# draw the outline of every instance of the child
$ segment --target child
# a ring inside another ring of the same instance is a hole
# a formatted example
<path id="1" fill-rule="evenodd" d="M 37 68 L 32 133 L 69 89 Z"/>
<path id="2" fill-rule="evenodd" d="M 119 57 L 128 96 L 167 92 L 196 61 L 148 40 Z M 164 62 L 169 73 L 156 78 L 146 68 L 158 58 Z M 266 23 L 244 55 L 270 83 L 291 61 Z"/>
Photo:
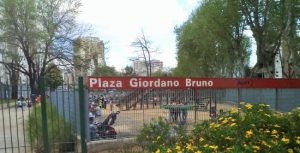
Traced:
<path id="1" fill-rule="evenodd" d="M 19 98 L 17 101 L 17 110 L 19 108 L 23 109 L 23 104 L 21 99 Z"/>

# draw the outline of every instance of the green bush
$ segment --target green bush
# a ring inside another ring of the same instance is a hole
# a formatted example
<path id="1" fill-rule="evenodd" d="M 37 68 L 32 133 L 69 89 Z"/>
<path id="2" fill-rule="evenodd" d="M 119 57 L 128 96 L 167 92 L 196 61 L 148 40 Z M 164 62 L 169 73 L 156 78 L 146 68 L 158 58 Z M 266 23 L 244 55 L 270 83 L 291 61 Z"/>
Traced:
<path id="1" fill-rule="evenodd" d="M 74 133 L 71 129 L 71 125 L 65 121 L 63 117 L 59 115 L 57 108 L 48 103 L 47 104 L 47 115 L 48 135 L 49 147 L 51 150 L 51 152 L 67 152 L 74 151 L 76 138 Z M 34 147 L 36 153 L 37 152 L 43 152 L 43 144 L 42 121 L 42 117 L 41 108 L 39 105 L 32 107 L 31 111 L 29 115 L 29 118 L 26 124 L 26 133 L 32 146 Z"/>
<path id="2" fill-rule="evenodd" d="M 159 153 L 161 152 L 172 153 L 209 153 L 213 152 L 240 153 L 250 153 L 254 152 L 265 153 L 291 153 L 300 152 L 300 107 L 291 112 L 285 113 L 275 112 L 270 109 L 268 105 L 264 104 L 249 104 L 241 103 L 241 108 L 232 108 L 232 110 L 221 114 L 215 120 L 205 121 L 203 123 L 195 124 L 191 133 L 187 135 L 186 132 L 175 132 L 176 134 L 171 138 L 169 133 L 174 129 L 171 125 L 161 119 L 144 126 L 138 137 L 138 142 L 142 143 L 147 151 Z M 176 129 L 176 131 L 183 131 L 185 130 L 180 130 Z"/>

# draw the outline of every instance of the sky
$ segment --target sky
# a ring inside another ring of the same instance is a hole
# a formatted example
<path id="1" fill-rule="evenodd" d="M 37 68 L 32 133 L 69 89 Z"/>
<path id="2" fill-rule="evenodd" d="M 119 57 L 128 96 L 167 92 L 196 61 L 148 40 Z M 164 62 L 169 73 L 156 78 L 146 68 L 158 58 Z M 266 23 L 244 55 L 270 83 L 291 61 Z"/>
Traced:
<path id="1" fill-rule="evenodd" d="M 158 49 L 157 53 L 150 55 L 155 59 L 163 60 L 164 67 L 171 68 L 177 66 L 176 55 L 176 36 L 174 32 L 174 27 L 179 26 L 186 21 L 193 10 L 200 4 L 199 0 L 82 0 L 82 4 L 81 11 L 78 17 L 78 21 L 83 24 L 93 26 L 93 32 L 91 36 L 98 37 L 105 42 L 108 42 L 107 46 L 109 49 L 106 55 L 106 62 L 108 66 L 113 66 L 120 71 L 127 65 L 132 66 L 132 62 L 128 59 L 138 56 L 137 49 L 131 46 L 131 43 L 136 40 L 137 36 L 143 31 L 145 35 L 152 43 L 152 47 Z"/>

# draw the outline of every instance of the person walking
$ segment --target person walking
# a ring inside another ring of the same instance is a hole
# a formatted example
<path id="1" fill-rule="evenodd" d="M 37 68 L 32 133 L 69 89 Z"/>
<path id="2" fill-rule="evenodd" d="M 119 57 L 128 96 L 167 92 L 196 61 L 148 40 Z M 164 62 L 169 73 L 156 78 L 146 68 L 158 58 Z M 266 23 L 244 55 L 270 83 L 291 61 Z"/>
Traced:
<path id="1" fill-rule="evenodd" d="M 20 107 L 23 111 L 23 104 L 21 99 L 20 97 L 17 101 L 17 111 Z"/>

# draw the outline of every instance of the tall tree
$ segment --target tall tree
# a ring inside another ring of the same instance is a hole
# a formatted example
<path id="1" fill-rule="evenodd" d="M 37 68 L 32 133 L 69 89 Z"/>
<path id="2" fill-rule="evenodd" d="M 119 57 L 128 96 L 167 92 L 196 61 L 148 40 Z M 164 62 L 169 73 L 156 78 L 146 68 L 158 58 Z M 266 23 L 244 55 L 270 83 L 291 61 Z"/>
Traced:
<path id="1" fill-rule="evenodd" d="M 54 61 L 60 65 L 67 65 L 72 64 L 71 58 L 72 56 L 72 49 L 71 47 L 72 39 L 81 33 L 75 21 L 75 17 L 78 13 L 78 9 L 80 5 L 80 0 L 2 0 L 0 3 L 0 28 L 3 33 L 1 41 L 8 39 L 13 41 L 5 42 L 17 47 L 20 51 L 20 55 L 22 56 L 21 63 L 14 63 L 1 61 L 2 64 L 9 65 L 14 69 L 28 76 L 31 90 L 32 93 L 38 93 L 37 86 L 37 82 L 40 77 L 45 75 L 51 69 L 46 69 L 46 66 L 50 63 Z"/>
<path id="2" fill-rule="evenodd" d="M 143 31 L 142 31 L 140 35 L 140 36 L 137 37 L 135 41 L 133 41 L 131 45 L 134 47 L 135 47 L 139 50 L 137 51 L 143 55 L 140 56 L 139 54 L 137 59 L 142 58 L 145 63 L 147 74 L 147 76 L 151 76 L 152 72 L 151 55 L 153 52 L 158 52 L 152 46 L 152 42 L 147 38 L 146 37 Z"/>
<path id="3" fill-rule="evenodd" d="M 282 36 L 281 40 L 282 44 L 282 62 L 281 60 L 283 72 L 284 77 L 289 78 L 297 77 L 295 75 L 300 74 L 300 70 L 296 69 L 299 68 L 299 56 L 300 56 L 298 52 L 300 49 L 300 40 L 298 35 L 297 34 L 297 29 L 300 30 L 300 27 L 297 28 L 297 24 L 299 27 L 300 25 L 299 21 L 300 19 L 300 2 L 295 0 L 286 0 L 281 3 L 283 12 L 282 17 L 283 23 L 282 21 L 283 26 L 282 31 Z M 298 32 L 299 35 L 299 31 Z"/>
<path id="4" fill-rule="evenodd" d="M 254 74 L 259 77 L 274 77 L 274 64 L 275 56 L 278 52 L 281 44 L 282 28 L 282 16 L 283 14 L 281 1 L 267 0 L 242 0 L 240 6 L 247 23 L 251 30 L 256 43 L 257 62 L 254 68 Z"/>
<path id="5" fill-rule="evenodd" d="M 205 76 L 212 77 L 210 76 L 225 77 L 244 77 L 244 67 L 249 63 L 249 39 L 244 35 L 245 25 L 243 21 L 242 16 L 239 10 L 239 5 L 238 1 L 216 0 L 211 0 L 209 1 L 204 1 L 191 15 L 190 19 L 187 21 L 180 27 L 176 29 L 178 54 L 177 52 L 178 63 L 177 67 L 174 71 L 174 75 L 201 76 Z"/>

